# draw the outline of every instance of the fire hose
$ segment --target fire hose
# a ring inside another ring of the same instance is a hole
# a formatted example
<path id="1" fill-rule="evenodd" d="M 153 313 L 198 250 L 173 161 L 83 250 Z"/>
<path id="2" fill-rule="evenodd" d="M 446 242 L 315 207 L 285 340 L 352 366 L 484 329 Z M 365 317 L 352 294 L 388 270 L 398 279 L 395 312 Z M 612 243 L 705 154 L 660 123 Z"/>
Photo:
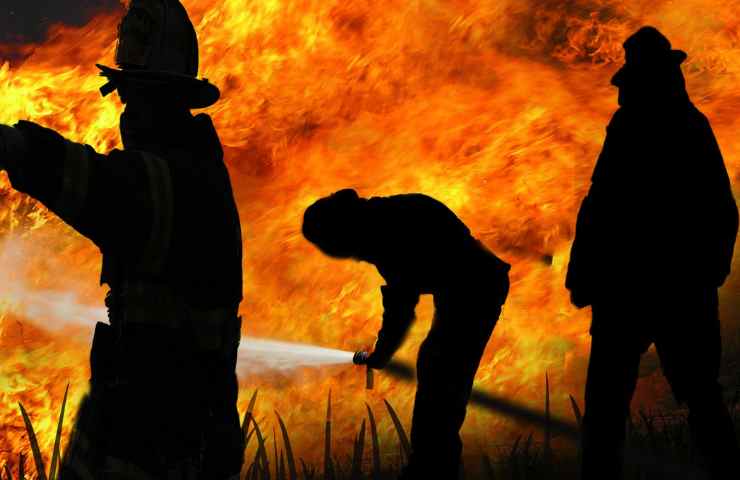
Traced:
<path id="1" fill-rule="evenodd" d="M 580 426 L 562 419 L 552 417 L 548 411 L 542 412 L 530 407 L 516 403 L 502 397 L 478 389 L 473 387 L 470 398 L 470 403 L 490 411 L 494 411 L 517 421 L 534 425 L 545 430 L 547 436 L 560 435 L 577 444 L 580 440 Z M 699 470 L 693 465 L 678 461 L 655 452 L 646 452 L 626 444 L 625 451 L 625 462 L 637 466 L 654 468 L 658 467 L 665 473 L 671 474 L 673 478 L 698 479 L 706 479 L 705 473 Z M 411 382 L 415 381 L 416 375 L 415 369 L 408 363 L 392 360 L 381 370 L 400 380 Z M 354 354 L 353 361 L 356 365 L 365 365 L 369 353 L 360 351 Z M 367 366 L 368 388 L 372 388 L 372 369 Z"/>
<path id="2" fill-rule="evenodd" d="M 563 435 L 574 441 L 579 438 L 579 429 L 576 424 L 550 416 L 548 412 L 543 413 L 535 409 L 515 403 L 502 397 L 474 388 L 471 394 L 470 403 L 488 410 L 495 411 L 515 420 L 536 425 L 553 434 Z M 412 382 L 416 379 L 415 369 L 411 365 L 393 360 L 384 367 L 383 371 L 401 380 Z M 368 352 L 356 352 L 353 358 L 353 364 L 364 365 L 368 356 Z M 372 387 L 372 369 L 368 367 L 368 388 Z"/>

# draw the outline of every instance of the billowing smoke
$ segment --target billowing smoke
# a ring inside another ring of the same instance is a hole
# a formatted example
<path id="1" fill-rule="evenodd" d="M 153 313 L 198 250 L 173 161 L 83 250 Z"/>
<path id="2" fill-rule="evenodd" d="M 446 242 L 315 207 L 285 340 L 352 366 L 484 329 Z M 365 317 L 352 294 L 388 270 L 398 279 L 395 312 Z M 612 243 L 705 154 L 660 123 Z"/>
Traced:
<path id="1" fill-rule="evenodd" d="M 32 45 L 42 41 L 46 38 L 50 27 L 56 24 L 79 26 L 85 25 L 92 17 L 101 13 L 123 8 L 120 0 L 56 0 L 51 2 L 39 0 L 3 0 L 0 10 L 0 63 L 6 60 L 14 61 L 22 59 L 33 51 Z"/>

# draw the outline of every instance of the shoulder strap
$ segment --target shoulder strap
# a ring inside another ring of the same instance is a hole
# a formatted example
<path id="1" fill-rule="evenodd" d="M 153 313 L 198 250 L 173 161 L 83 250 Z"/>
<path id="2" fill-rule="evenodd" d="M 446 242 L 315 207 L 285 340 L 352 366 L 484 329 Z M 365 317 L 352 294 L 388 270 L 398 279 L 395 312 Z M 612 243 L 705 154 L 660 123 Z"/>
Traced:
<path id="1" fill-rule="evenodd" d="M 147 174 L 152 204 L 152 222 L 149 239 L 144 248 L 137 270 L 142 273 L 161 274 L 169 252 L 172 234 L 174 206 L 171 174 L 168 164 L 164 159 L 147 152 L 139 152 L 142 156 Z"/>

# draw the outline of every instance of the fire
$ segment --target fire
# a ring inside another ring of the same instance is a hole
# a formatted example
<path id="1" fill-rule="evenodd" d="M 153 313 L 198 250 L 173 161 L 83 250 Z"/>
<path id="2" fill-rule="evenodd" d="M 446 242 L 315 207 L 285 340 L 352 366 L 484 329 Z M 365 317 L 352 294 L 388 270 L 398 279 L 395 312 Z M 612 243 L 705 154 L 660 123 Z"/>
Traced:
<path id="1" fill-rule="evenodd" d="M 608 81 L 622 61 L 621 41 L 643 24 L 655 25 L 690 56 L 684 67 L 691 98 L 711 119 L 735 186 L 740 170 L 737 109 L 740 105 L 740 26 L 736 14 L 740 1 L 691 0 L 687 2 L 584 0 L 534 2 L 474 0 L 442 2 L 384 0 L 294 1 L 185 0 L 200 39 L 201 75 L 222 88 L 222 100 L 209 110 L 221 135 L 243 223 L 245 255 L 244 333 L 352 350 L 371 345 L 380 324 L 380 276 L 368 265 L 326 259 L 300 236 L 302 210 L 318 197 L 351 185 L 367 196 L 419 191 L 447 203 L 483 242 L 513 265 L 511 294 L 478 372 L 477 387 L 535 406 L 543 405 L 545 372 L 549 374 L 553 407 L 560 416 L 569 417 L 568 394 L 581 398 L 589 345 L 588 312 L 572 309 L 563 283 L 578 205 L 586 189 L 617 94 Z M 118 146 L 118 101 L 99 97 L 96 63 L 113 64 L 117 13 L 97 17 L 81 28 L 56 27 L 22 64 L 0 66 L 0 122 L 29 118 L 104 152 Z M 67 436 L 77 403 L 86 389 L 88 345 L 32 325 L 55 320 L 27 317 L 2 288 L 0 292 L 0 400 L 0 452 L 26 451 L 18 400 L 30 411 L 44 451 L 49 453 L 65 383 L 71 382 L 71 402 L 64 432 Z M 345 369 L 282 384 L 265 378 L 243 378 L 240 406 L 244 411 L 250 392 L 259 387 L 258 418 L 273 424 L 272 410 L 281 412 L 299 455 L 318 461 L 326 396 L 333 389 L 334 441 L 339 447 L 354 436 L 368 403 L 376 410 L 386 448 L 397 448 L 381 399 L 388 399 L 409 425 L 414 389 L 380 373 L 372 391 L 364 391 L 364 373 Z M 32 201 L 12 191 L 3 178 L 0 223 L 6 252 L 23 252 L 13 271 L 0 284 L 22 283 L 35 290 L 72 291 L 88 305 L 101 305 L 103 292 L 97 285 L 99 255 L 93 245 Z M 490 412 L 470 408 L 463 433 L 468 451 L 507 442 L 524 428 Z M 432 315 L 431 299 L 423 299 L 411 335 L 398 357 L 412 362 Z M 665 396 L 666 386 L 650 377 L 642 381 L 635 403 L 655 406 Z M 737 278 L 723 292 L 725 301 L 738 291 Z"/>

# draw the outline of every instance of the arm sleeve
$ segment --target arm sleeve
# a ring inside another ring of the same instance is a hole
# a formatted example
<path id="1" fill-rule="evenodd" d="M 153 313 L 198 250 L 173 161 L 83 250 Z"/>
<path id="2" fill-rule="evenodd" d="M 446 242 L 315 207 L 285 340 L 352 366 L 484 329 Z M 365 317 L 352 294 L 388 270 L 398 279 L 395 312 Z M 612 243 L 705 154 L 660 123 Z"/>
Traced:
<path id="1" fill-rule="evenodd" d="M 571 249 L 570 257 L 565 284 L 566 288 L 571 291 L 573 302 L 579 309 L 592 303 L 589 286 L 591 281 L 590 267 L 592 259 L 591 250 L 593 246 L 593 229 L 592 224 L 593 214 L 592 197 L 590 191 L 584 199 L 578 212 L 575 237 Z"/>
<path id="2" fill-rule="evenodd" d="M 707 150 L 700 160 L 706 163 L 710 170 L 709 188 L 708 195 L 711 203 L 710 210 L 705 218 L 711 221 L 710 232 L 712 245 L 710 247 L 711 251 L 716 252 L 713 274 L 716 286 L 722 285 L 730 272 L 738 229 L 738 210 L 732 190 L 730 181 L 720 149 L 708 120 L 703 121 L 704 139 L 702 143 L 706 146 Z"/>
<path id="3" fill-rule="evenodd" d="M 167 222 L 163 213 L 171 210 L 171 191 L 169 173 L 163 160 L 135 152 L 124 152 L 115 150 L 106 156 L 98 153 L 91 147 L 69 141 L 54 131 L 29 122 L 20 122 L 14 127 L 24 136 L 27 147 L 23 160 L 8 168 L 9 177 L 14 188 L 37 199 L 68 224 L 105 251 L 134 256 L 139 260 L 145 257 L 153 242 L 158 243 L 156 232 L 165 227 Z"/>
<path id="4" fill-rule="evenodd" d="M 419 292 L 401 287 L 386 285 L 381 288 L 384 310 L 382 327 L 379 332 L 373 353 L 374 362 L 383 365 L 389 361 L 402 343 L 415 317 L 415 308 L 419 299 Z"/>
<path id="5" fill-rule="evenodd" d="M 607 130 L 606 138 L 601 152 L 594 168 L 589 190 L 582 202 L 577 217 L 575 235 L 571 250 L 565 285 L 567 289 L 571 291 L 571 298 L 574 304 L 580 308 L 590 305 L 593 299 L 591 290 L 593 285 L 594 251 L 597 247 L 596 232 L 597 227 L 596 218 L 598 214 L 598 202 L 605 179 L 609 178 L 613 154 L 614 134 L 614 126 L 618 118 L 616 114 Z"/>

